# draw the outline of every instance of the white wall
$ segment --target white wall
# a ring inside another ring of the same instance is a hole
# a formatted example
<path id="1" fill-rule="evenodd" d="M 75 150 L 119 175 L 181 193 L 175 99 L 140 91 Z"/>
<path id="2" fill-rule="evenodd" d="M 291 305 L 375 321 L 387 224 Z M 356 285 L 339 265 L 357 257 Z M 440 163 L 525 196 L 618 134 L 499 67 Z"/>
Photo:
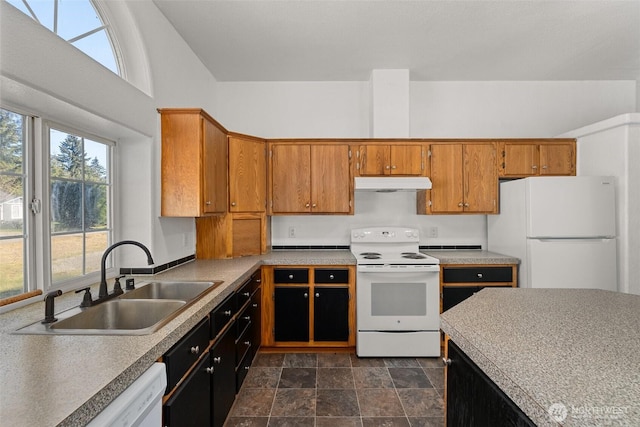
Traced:
<path id="1" fill-rule="evenodd" d="M 635 109 L 635 81 L 613 81 L 609 82 L 410 82 L 410 117 L 411 137 L 552 137 L 573 128 Z M 236 83 L 218 82 L 218 118 L 228 129 L 270 138 L 322 137 L 329 138 L 369 138 L 370 120 L 369 114 L 370 96 L 367 82 L 262 82 Z M 415 196 L 407 193 L 356 195 L 354 216 L 279 216 L 272 218 L 272 243 L 277 245 L 316 244 L 348 244 L 349 229 L 357 226 L 391 224 L 416 226 L 422 229 L 422 244 L 480 244 L 486 248 L 486 215 L 453 216 L 415 215 Z M 438 227 L 438 238 L 426 238 L 429 227 Z M 290 226 L 296 227 L 297 237 L 291 240 L 287 233 Z M 393 199 L 386 202 L 383 197 Z"/>

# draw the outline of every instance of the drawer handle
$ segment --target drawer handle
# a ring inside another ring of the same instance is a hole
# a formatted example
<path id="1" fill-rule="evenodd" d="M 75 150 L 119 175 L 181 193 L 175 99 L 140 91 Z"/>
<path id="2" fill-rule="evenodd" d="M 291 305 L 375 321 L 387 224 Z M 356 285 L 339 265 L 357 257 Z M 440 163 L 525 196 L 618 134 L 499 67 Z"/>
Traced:
<path id="1" fill-rule="evenodd" d="M 244 319 L 242 320 L 250 321 L 251 319 L 251 317 L 250 316 L 246 316 L 242 318 Z"/>
<path id="2" fill-rule="evenodd" d="M 480 279 L 484 278 L 483 277 L 483 274 L 481 273 L 477 273 L 477 277 Z"/>
<path id="3" fill-rule="evenodd" d="M 214 372 L 214 368 L 212 367 L 208 367 L 207 366 L 206 371 L 209 374 L 213 374 Z"/>
<path id="4" fill-rule="evenodd" d="M 199 351 L 199 346 L 194 346 L 193 348 L 192 346 L 190 350 L 191 354 L 198 354 L 200 350 Z"/>
<path id="5" fill-rule="evenodd" d="M 329 277 L 330 280 L 332 280 L 336 277 L 332 274 L 330 274 Z"/>
<path id="6" fill-rule="evenodd" d="M 308 293 L 305 292 L 303 295 L 304 298 L 308 298 Z"/>
<path id="7" fill-rule="evenodd" d="M 250 293 L 249 292 L 245 292 L 241 294 L 246 297 L 250 297 Z"/>
<path id="8" fill-rule="evenodd" d="M 257 305 L 259 304 L 256 303 L 252 304 L 253 309 L 254 308 L 257 308 L 259 306 Z"/>
<path id="9" fill-rule="evenodd" d="M 449 358 L 444 358 L 443 356 L 442 361 L 445 366 L 447 366 L 451 365 L 451 359 Z"/>
<path id="10" fill-rule="evenodd" d="M 315 296 L 317 298 L 321 295 L 318 293 L 316 293 Z"/>
<path id="11" fill-rule="evenodd" d="M 294 277 L 293 273 L 292 275 L 291 273 L 288 277 L 289 279 L 293 279 Z"/>
<path id="12" fill-rule="evenodd" d="M 214 363 L 220 364 L 221 362 L 221 357 L 214 357 L 213 360 Z"/>
<path id="13" fill-rule="evenodd" d="M 249 341 L 245 341 L 244 344 L 249 347 L 251 346 L 251 342 Z"/>
<path id="14" fill-rule="evenodd" d="M 261 283 L 261 279 L 256 279 L 255 282 L 257 283 Z"/>
<path id="15" fill-rule="evenodd" d="M 208 206 L 211 205 L 211 201 L 206 201 L 206 203 L 204 203 Z"/>
<path id="16" fill-rule="evenodd" d="M 248 371 L 250 368 L 250 366 L 244 366 L 244 369 Z"/>
<path id="17" fill-rule="evenodd" d="M 224 311 L 224 315 L 229 316 L 231 316 L 232 312 L 231 310 L 226 310 L 228 311 Z"/>

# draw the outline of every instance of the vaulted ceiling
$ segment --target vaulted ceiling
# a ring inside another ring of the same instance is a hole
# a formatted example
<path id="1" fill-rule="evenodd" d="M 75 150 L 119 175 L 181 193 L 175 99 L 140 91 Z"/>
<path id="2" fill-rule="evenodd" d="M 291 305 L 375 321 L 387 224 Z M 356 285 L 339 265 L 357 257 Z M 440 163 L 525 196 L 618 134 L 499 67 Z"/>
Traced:
<path id="1" fill-rule="evenodd" d="M 335 0 L 224 1 L 214 0 L 153 0 L 218 81 L 367 81 L 373 69 L 410 69 L 411 80 L 424 81 L 533 80 L 640 80 L 640 0 L 568 1 L 479 0 L 475 1 Z"/>

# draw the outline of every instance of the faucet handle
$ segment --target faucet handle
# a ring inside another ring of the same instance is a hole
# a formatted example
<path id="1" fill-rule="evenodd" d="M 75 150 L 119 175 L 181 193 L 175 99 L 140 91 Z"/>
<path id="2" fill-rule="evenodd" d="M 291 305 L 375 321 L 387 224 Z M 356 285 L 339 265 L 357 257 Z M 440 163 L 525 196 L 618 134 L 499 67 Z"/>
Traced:
<path id="1" fill-rule="evenodd" d="M 75 291 L 75 293 L 85 292 L 82 303 L 81 302 L 80 307 L 89 307 L 93 305 L 93 301 L 89 286 Z"/>
<path id="2" fill-rule="evenodd" d="M 44 324 L 52 323 L 58 320 L 54 315 L 54 298 L 62 295 L 62 290 L 56 290 L 50 292 L 46 294 L 44 301 L 45 301 L 45 318 L 40 323 Z"/>
<path id="3" fill-rule="evenodd" d="M 114 287 L 114 293 L 118 294 L 122 294 L 123 292 L 120 282 L 120 279 L 125 277 L 123 274 L 122 276 L 118 276 L 115 278 Z"/>

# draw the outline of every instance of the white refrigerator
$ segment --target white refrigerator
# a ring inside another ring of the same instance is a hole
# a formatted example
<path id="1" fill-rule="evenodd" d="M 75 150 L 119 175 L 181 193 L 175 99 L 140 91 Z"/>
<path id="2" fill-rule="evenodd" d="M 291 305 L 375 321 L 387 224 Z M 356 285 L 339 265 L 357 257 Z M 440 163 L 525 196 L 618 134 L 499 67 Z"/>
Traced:
<path id="1" fill-rule="evenodd" d="M 488 216 L 488 250 L 517 257 L 521 260 L 519 268 L 519 286 L 531 288 L 583 288 L 617 290 L 616 231 L 615 195 L 614 178 L 605 176 L 578 176 L 574 177 L 532 177 L 500 183 L 500 214 Z"/>

